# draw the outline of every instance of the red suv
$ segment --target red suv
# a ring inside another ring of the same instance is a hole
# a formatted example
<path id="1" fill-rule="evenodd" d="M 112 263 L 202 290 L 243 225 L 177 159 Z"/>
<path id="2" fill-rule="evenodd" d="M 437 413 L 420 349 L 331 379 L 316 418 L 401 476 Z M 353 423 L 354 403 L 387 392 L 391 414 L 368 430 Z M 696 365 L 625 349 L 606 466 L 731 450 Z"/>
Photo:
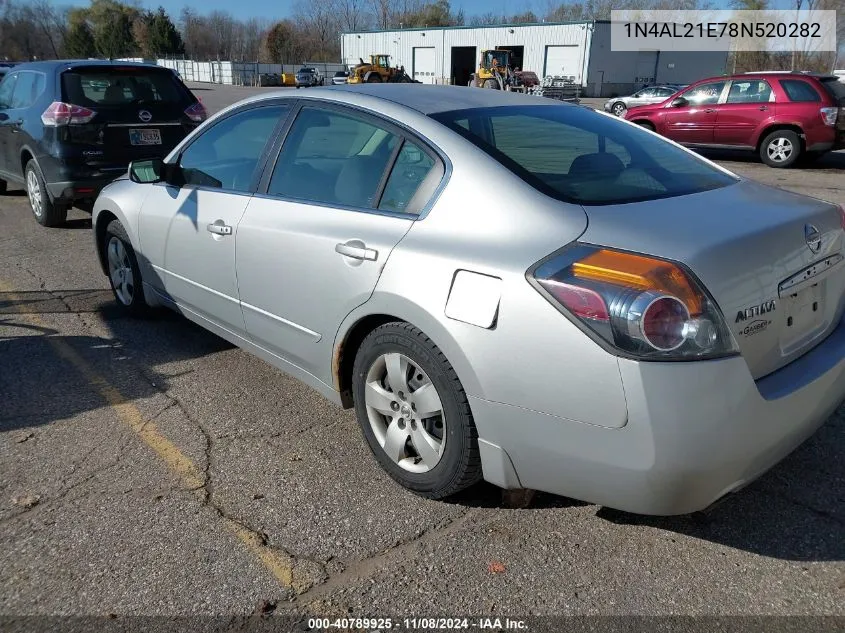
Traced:
<path id="1" fill-rule="evenodd" d="M 835 149 L 845 148 L 845 85 L 837 77 L 795 72 L 752 73 L 706 79 L 695 83 L 661 103 L 631 108 L 625 115 L 626 119 L 648 128 L 686 146 L 709 148 L 747 149 L 758 152 L 763 162 L 773 167 L 790 167 L 801 157 L 811 159 Z"/>

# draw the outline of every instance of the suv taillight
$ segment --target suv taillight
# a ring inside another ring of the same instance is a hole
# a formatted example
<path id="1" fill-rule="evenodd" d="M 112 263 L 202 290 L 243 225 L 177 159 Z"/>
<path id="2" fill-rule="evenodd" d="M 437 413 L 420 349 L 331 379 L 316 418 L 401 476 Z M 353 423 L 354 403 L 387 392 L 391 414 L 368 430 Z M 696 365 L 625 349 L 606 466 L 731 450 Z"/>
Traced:
<path id="1" fill-rule="evenodd" d="M 538 265 L 528 279 L 550 301 L 621 353 L 645 360 L 688 360 L 713 358 L 739 353 L 736 344 L 723 316 L 713 300 L 692 275 L 677 263 L 643 255 L 577 243 Z"/>
<path id="2" fill-rule="evenodd" d="M 65 126 L 73 124 L 82 124 L 89 123 L 96 116 L 96 112 L 84 107 L 61 102 L 54 102 L 41 114 L 41 120 L 45 126 Z"/>
<path id="3" fill-rule="evenodd" d="M 824 124 L 830 126 L 835 126 L 837 119 L 839 108 L 835 107 L 822 107 L 820 111 Z"/>
<path id="4" fill-rule="evenodd" d="M 200 122 L 204 121 L 207 117 L 207 113 L 202 103 L 200 101 L 185 109 L 185 113 L 188 118 L 195 122 Z"/>

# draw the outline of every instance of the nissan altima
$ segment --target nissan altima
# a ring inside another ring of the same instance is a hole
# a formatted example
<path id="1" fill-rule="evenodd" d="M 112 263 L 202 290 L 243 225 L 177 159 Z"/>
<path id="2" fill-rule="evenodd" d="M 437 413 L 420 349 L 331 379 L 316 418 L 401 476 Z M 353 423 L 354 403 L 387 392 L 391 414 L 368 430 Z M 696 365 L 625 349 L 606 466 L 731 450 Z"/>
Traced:
<path id="1" fill-rule="evenodd" d="M 166 306 L 308 384 L 338 405 L 353 409 L 376 460 L 400 485 L 429 498 L 448 497 L 482 479 L 502 487 L 537 489 L 641 514 L 683 514 L 703 509 L 759 477 L 815 432 L 845 399 L 845 214 L 833 204 L 750 182 L 645 129 L 591 109 L 497 91 L 402 84 L 346 86 L 261 95 L 231 106 L 196 129 L 164 159 L 133 162 L 127 176 L 103 189 L 92 214 L 97 252 L 119 306 L 133 316 Z"/>

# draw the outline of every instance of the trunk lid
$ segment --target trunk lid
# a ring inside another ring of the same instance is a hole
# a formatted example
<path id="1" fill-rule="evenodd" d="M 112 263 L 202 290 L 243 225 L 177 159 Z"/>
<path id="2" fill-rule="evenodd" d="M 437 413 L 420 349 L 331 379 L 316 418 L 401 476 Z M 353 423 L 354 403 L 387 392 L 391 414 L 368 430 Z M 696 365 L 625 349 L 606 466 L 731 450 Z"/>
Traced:
<path id="1" fill-rule="evenodd" d="M 836 327 L 845 309 L 845 236 L 839 209 L 832 204 L 743 180 L 737 184 L 702 193 L 635 203 L 585 207 L 590 223 L 580 241 L 672 259 L 687 265 L 706 287 L 722 311 L 755 380 L 781 368 L 811 349 Z"/>
<path id="2" fill-rule="evenodd" d="M 195 124 L 185 115 L 185 110 L 196 102 L 195 98 L 170 70 L 146 67 L 99 66 L 74 67 L 61 74 L 62 101 L 86 108 L 96 113 L 89 123 L 68 125 L 60 131 L 63 141 L 75 145 L 90 166 L 103 168 L 115 167 L 124 168 L 133 160 L 164 156 L 194 128 Z"/>

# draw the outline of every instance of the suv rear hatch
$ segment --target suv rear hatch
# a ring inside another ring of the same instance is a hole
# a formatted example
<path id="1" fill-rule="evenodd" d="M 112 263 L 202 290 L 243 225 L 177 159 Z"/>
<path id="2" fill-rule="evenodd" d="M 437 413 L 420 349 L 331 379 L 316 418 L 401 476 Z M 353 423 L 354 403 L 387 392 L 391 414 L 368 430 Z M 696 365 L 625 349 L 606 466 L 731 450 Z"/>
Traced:
<path id="1" fill-rule="evenodd" d="M 132 160 L 165 156 L 198 124 L 200 117 L 194 113 L 194 120 L 185 112 L 190 108 L 201 108 L 196 99 L 171 70 L 163 68 L 132 66 L 79 65 L 64 71 L 61 76 L 62 101 L 95 113 L 61 129 L 59 139 L 79 147 L 80 155 L 85 157 L 88 165 L 102 169 L 115 168 L 125 169 Z"/>
<path id="2" fill-rule="evenodd" d="M 823 88 L 828 94 L 832 100 L 834 105 L 838 106 L 838 114 L 835 126 L 837 131 L 837 145 L 845 148 L 845 82 L 841 81 L 838 76 L 826 76 L 819 78 Z"/>
<path id="3" fill-rule="evenodd" d="M 782 367 L 809 351 L 837 326 L 845 309 L 845 234 L 841 212 L 832 204 L 745 181 L 730 186 L 690 195 L 628 204 L 584 207 L 589 217 L 589 226 L 581 241 L 667 258 L 686 264 L 701 280 L 717 302 L 755 380 Z"/>

